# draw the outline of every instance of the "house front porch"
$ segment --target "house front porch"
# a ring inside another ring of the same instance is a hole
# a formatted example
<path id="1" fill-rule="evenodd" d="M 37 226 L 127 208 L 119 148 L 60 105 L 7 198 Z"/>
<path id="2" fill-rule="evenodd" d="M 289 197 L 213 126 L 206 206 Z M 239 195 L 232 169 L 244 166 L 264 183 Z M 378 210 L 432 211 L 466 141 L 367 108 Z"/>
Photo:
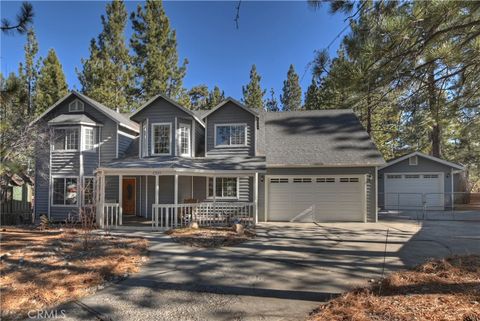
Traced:
<path id="1" fill-rule="evenodd" d="M 116 169 L 105 168 L 97 171 L 96 175 L 97 209 L 96 213 L 99 226 L 103 228 L 129 227 L 143 229 L 147 228 L 155 230 L 186 226 L 192 222 L 196 222 L 201 226 L 217 226 L 228 225 L 234 222 L 240 222 L 246 225 L 255 225 L 258 220 L 258 171 L 220 171 L 188 170 L 171 168 L 167 169 Z"/>

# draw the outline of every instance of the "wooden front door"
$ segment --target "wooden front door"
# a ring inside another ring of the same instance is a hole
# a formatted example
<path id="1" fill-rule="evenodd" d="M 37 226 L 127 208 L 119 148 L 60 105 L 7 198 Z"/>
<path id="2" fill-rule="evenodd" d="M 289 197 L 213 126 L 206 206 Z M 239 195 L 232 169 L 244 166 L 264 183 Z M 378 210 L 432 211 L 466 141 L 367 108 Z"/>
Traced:
<path id="1" fill-rule="evenodd" d="M 124 178 L 123 181 L 122 197 L 123 199 L 122 204 L 123 214 L 131 215 L 135 215 L 135 201 L 136 191 L 135 187 L 136 180 L 133 178 Z"/>

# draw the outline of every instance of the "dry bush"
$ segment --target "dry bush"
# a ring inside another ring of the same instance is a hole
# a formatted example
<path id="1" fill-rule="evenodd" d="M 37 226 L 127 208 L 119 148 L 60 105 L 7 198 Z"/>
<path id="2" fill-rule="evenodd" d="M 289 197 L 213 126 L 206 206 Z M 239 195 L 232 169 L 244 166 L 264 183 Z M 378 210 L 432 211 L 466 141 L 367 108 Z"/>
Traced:
<path id="1" fill-rule="evenodd" d="M 100 236 L 91 241 L 89 249 L 85 251 L 82 232 L 74 229 L 54 230 L 44 231 L 10 228 L 1 232 L 2 242 L 0 268 L 0 290 L 2 294 L 0 300 L 1 319 L 14 319 L 24 317 L 26 312 L 33 310 L 43 309 L 75 299 L 79 298 L 93 292 L 107 280 L 118 280 L 138 271 L 140 265 L 146 261 L 147 243 L 145 239 L 125 237 Z"/>
<path id="2" fill-rule="evenodd" d="M 480 256 L 474 255 L 467 256 L 456 256 L 440 260 L 432 260 L 418 266 L 412 270 L 394 273 L 381 282 L 366 288 L 355 289 L 321 306 L 312 313 L 309 320 L 314 321 L 326 320 L 359 321 L 401 321 L 420 320 L 445 321 L 449 320 L 472 321 L 480 320 Z"/>

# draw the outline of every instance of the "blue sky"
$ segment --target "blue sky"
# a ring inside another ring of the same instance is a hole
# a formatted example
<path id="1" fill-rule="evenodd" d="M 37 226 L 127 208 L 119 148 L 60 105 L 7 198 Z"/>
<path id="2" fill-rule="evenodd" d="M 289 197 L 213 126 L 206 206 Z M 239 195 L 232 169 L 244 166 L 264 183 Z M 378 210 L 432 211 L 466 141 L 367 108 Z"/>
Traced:
<path id="1" fill-rule="evenodd" d="M 290 63 L 294 65 L 298 74 L 302 77 L 301 86 L 305 92 L 311 80 L 310 71 L 305 72 L 308 63 L 313 59 L 315 50 L 325 48 L 346 24 L 342 15 L 329 15 L 327 6 L 317 11 L 310 9 L 305 1 L 285 2 L 255 2 L 241 1 L 239 29 L 236 29 L 234 21 L 236 2 L 206 2 L 197 1 L 193 2 L 163 2 L 172 27 L 177 30 L 178 51 L 181 59 L 187 58 L 189 63 L 184 84 L 187 88 L 204 83 L 211 88 L 216 84 L 229 96 L 241 98 L 242 94 L 241 87 L 248 82 L 250 66 L 255 63 L 262 78 L 262 87 L 269 89 L 273 87 L 278 97 Z M 101 30 L 100 15 L 105 13 L 105 2 L 49 1 L 33 1 L 35 15 L 34 25 L 40 48 L 39 55 L 45 57 L 50 48 L 54 48 L 62 64 L 70 88 L 80 89 L 75 68 L 81 68 L 81 57 L 88 57 L 88 48 L 90 39 L 97 36 Z M 23 47 L 26 37 L 19 35 L 9 36 L 1 34 L 1 70 L 4 74 L 17 71 L 19 62 L 23 61 Z M 1 1 L 1 17 L 14 18 L 22 2 Z M 128 1 L 126 5 L 128 12 L 133 12 L 140 2 Z M 340 42 L 339 38 L 329 49 L 334 56 Z M 131 34 L 130 22 L 126 29 L 127 40 Z"/>

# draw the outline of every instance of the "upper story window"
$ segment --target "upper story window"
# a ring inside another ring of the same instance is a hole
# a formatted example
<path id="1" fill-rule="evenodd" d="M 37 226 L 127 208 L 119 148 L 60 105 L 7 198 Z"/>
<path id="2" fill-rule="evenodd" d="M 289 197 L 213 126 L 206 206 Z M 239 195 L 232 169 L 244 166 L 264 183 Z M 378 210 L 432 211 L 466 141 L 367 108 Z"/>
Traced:
<path id="1" fill-rule="evenodd" d="M 190 127 L 191 129 L 190 125 L 186 124 L 180 124 L 180 126 L 178 129 L 178 134 L 179 152 L 181 156 L 190 156 L 191 154 L 190 149 L 191 151 Z"/>
<path id="2" fill-rule="evenodd" d="M 74 112 L 83 111 L 84 109 L 84 103 L 81 101 L 77 99 L 76 99 L 70 103 L 69 106 L 69 110 L 70 112 Z"/>
<path id="3" fill-rule="evenodd" d="M 79 134 L 78 136 L 79 128 L 61 128 L 59 129 L 54 129 L 54 139 L 53 150 L 67 150 L 74 151 L 79 149 Z"/>
<path id="4" fill-rule="evenodd" d="M 95 133 L 94 128 L 90 128 L 86 127 L 88 128 L 84 128 L 84 137 L 83 141 L 84 145 L 84 150 L 90 150 L 94 149 L 95 145 Z"/>
<path id="5" fill-rule="evenodd" d="M 152 125 L 152 155 L 171 155 L 171 123 L 156 123 Z"/>
<path id="6" fill-rule="evenodd" d="M 233 146 L 231 147 L 240 146 L 246 146 L 246 132 L 247 128 L 246 124 L 215 124 L 215 146 Z"/>

